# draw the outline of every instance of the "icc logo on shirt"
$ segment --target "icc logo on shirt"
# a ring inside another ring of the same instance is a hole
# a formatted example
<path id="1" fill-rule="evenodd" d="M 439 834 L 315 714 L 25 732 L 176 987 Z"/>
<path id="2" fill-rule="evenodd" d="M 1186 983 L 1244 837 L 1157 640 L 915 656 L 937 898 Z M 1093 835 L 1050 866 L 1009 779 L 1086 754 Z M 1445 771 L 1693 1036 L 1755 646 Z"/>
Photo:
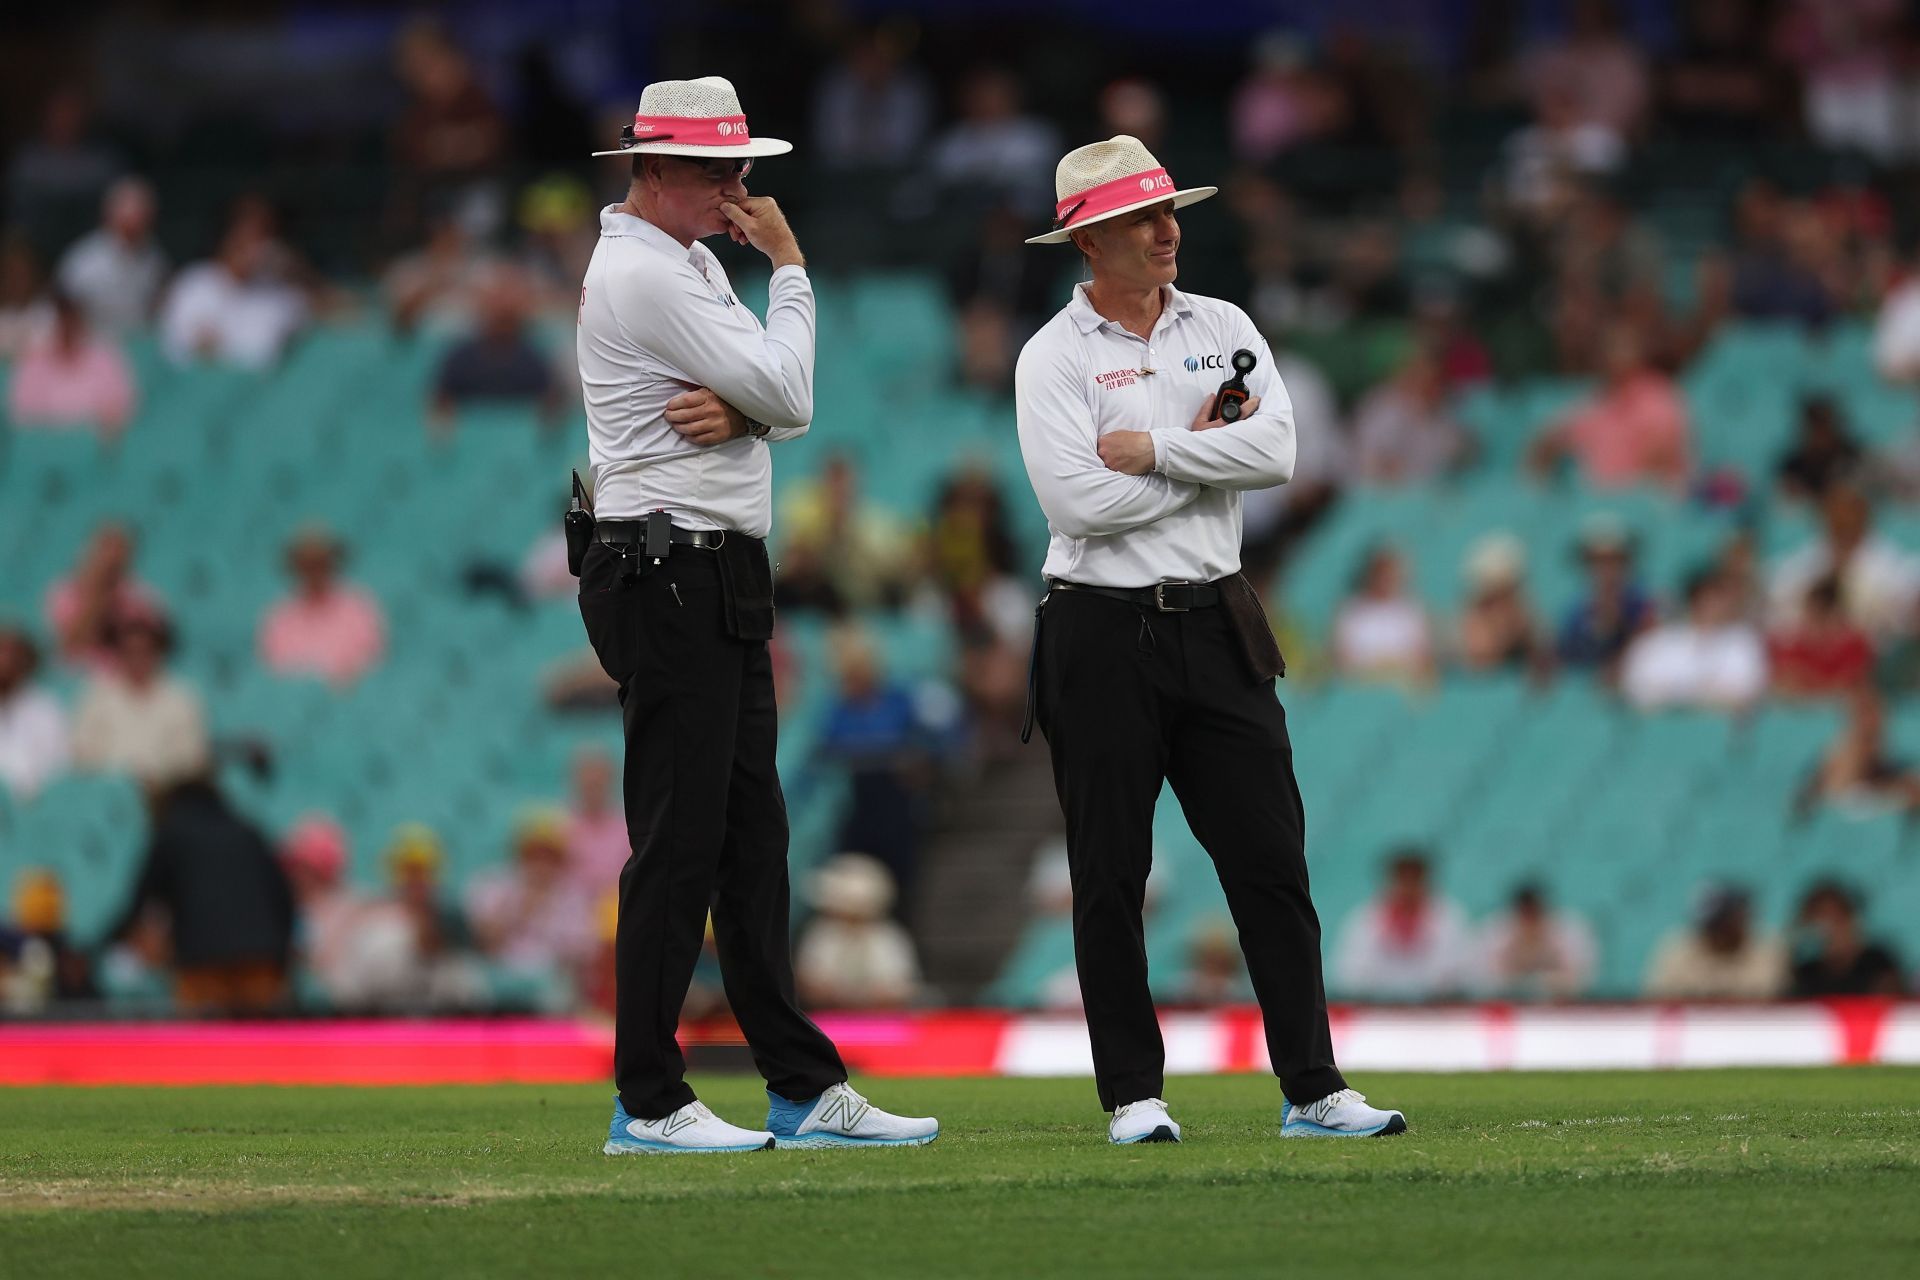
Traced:
<path id="1" fill-rule="evenodd" d="M 1188 356 L 1184 361 L 1184 367 L 1190 372 L 1202 369 L 1219 369 L 1224 368 L 1224 357 L 1218 353 L 1201 356 Z"/>

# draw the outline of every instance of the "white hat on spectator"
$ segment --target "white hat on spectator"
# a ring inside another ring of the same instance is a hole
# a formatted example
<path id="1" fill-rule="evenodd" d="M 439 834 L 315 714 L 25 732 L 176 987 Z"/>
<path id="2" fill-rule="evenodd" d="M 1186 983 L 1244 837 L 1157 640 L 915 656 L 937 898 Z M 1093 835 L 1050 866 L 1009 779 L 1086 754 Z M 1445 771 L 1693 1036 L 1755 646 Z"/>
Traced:
<path id="1" fill-rule="evenodd" d="M 1177 188 L 1165 169 L 1138 138 L 1122 134 L 1069 152 L 1057 166 L 1055 230 L 1026 240 L 1028 244 L 1067 243 L 1073 230 L 1171 199 L 1178 209 L 1216 195 L 1218 187 Z"/>
<path id="2" fill-rule="evenodd" d="M 1482 536 L 1470 549 L 1464 568 L 1466 578 L 1475 589 L 1483 591 L 1516 585 L 1525 577 L 1526 555 L 1524 544 L 1514 535 L 1502 531 Z"/>
<path id="3" fill-rule="evenodd" d="M 878 919 L 891 909 L 895 894 L 894 879 L 886 866 L 873 857 L 858 853 L 841 853 L 831 858 L 814 873 L 809 884 L 809 900 L 818 909 L 856 918 Z"/>
<path id="4" fill-rule="evenodd" d="M 690 80 L 667 80 L 648 85 L 643 92 L 633 124 L 622 129 L 622 145 L 616 150 L 594 152 L 595 157 L 648 154 L 745 159 L 790 153 L 792 144 L 776 138 L 752 138 L 740 101 L 731 82 L 717 75 Z"/>

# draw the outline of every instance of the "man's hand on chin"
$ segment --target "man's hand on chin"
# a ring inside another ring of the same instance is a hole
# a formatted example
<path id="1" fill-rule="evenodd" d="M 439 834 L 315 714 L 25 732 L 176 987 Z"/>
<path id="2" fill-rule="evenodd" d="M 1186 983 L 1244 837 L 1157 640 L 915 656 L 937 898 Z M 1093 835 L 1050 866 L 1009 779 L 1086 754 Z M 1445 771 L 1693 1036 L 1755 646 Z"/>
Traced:
<path id="1" fill-rule="evenodd" d="M 1151 433 L 1121 430 L 1102 435 L 1097 442 L 1098 455 L 1108 469 L 1130 475 L 1144 475 L 1152 471 L 1155 464 L 1155 452 Z"/>

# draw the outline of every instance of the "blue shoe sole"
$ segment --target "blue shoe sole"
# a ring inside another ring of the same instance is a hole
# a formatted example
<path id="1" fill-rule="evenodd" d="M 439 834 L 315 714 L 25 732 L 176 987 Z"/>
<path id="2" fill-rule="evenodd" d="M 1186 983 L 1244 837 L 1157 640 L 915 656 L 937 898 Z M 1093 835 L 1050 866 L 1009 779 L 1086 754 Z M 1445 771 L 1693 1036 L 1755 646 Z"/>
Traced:
<path id="1" fill-rule="evenodd" d="M 1113 1145 L 1131 1145 L 1143 1143 L 1179 1143 L 1181 1140 L 1177 1133 L 1168 1125 L 1160 1125 L 1149 1132 L 1135 1137 L 1124 1139 L 1109 1139 Z"/>
<path id="2" fill-rule="evenodd" d="M 936 1140 L 940 1136 L 938 1131 L 927 1136 L 895 1139 L 865 1139 L 829 1134 L 810 1134 L 804 1137 L 784 1137 L 776 1134 L 772 1145 L 778 1149 L 814 1149 L 880 1147 L 909 1147 L 926 1145 Z"/>
<path id="3" fill-rule="evenodd" d="M 1332 1129 L 1305 1121 L 1283 1123 L 1281 1137 L 1329 1138 L 1359 1138 L 1397 1135 L 1407 1132 L 1407 1126 L 1403 1116 L 1394 1112 L 1390 1119 L 1382 1125 L 1363 1130 L 1344 1131 Z"/>
<path id="4" fill-rule="evenodd" d="M 690 1155 L 744 1153 L 774 1149 L 775 1143 L 771 1138 L 763 1143 L 708 1147 L 692 1147 L 643 1141 L 635 1139 L 615 1140 L 610 1138 L 603 1146 L 603 1154 L 615 1156 L 635 1154 L 656 1155 Z"/>

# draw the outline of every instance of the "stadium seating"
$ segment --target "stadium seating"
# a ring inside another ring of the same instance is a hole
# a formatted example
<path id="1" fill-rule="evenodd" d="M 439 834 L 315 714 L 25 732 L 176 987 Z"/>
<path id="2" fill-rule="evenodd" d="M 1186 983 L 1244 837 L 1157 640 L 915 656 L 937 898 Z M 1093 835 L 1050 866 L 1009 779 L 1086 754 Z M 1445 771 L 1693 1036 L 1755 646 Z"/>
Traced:
<path id="1" fill-rule="evenodd" d="M 205 692 L 216 734 L 270 743 L 277 763 L 270 778 L 229 770 L 237 800 L 274 830 L 308 809 L 334 812 L 351 833 L 356 880 L 378 881 L 381 848 L 396 823 L 423 819 L 442 831 L 457 879 L 500 861 L 517 811 L 563 792 L 569 755 L 582 743 L 618 744 L 616 722 L 549 711 L 539 695 L 540 673 L 584 647 L 571 601 L 541 602 L 525 613 L 463 589 L 463 570 L 477 559 L 514 565 L 557 515 L 568 466 L 581 464 L 583 425 L 577 414 L 548 432 L 528 412 L 468 411 L 449 439 L 428 432 L 423 411 L 440 343 L 357 322 L 312 333 L 272 375 L 172 367 L 144 342 L 130 352 L 144 385 L 141 415 L 115 449 L 82 437 L 12 432 L 0 453 L 0 603 L 36 619 L 42 595 L 100 520 L 127 519 L 142 535 L 138 572 L 176 606 L 183 636 L 178 668 Z M 1766 922 L 1777 925 L 1807 879 L 1831 870 L 1872 885 L 1876 920 L 1920 908 L 1920 860 L 1909 832 L 1894 820 L 1823 817 L 1786 828 L 1787 800 L 1834 723 L 1830 712 L 1768 706 L 1745 724 L 1688 716 L 1636 719 L 1575 679 L 1535 691 L 1517 681 L 1468 679 L 1413 695 L 1380 688 L 1282 686 L 1297 745 L 1316 895 L 1330 930 L 1374 888 L 1383 854 L 1410 839 L 1435 850 L 1442 887 L 1475 914 L 1495 908 L 1522 878 L 1592 919 L 1602 944 L 1602 992 L 1630 993 L 1652 946 L 1698 881 L 1726 875 L 1756 886 Z M 1557 616 L 1580 586 L 1571 549 L 1582 519 L 1609 510 L 1638 532 L 1647 584 L 1663 594 L 1747 519 L 1770 557 L 1808 537 L 1806 520 L 1773 504 L 1719 511 L 1650 492 L 1594 494 L 1519 478 L 1523 445 L 1584 389 L 1542 381 L 1476 391 L 1461 411 L 1482 445 L 1482 465 L 1458 483 L 1423 490 L 1349 492 L 1290 565 L 1281 596 L 1294 624 L 1323 635 L 1364 547 L 1386 540 L 1408 552 L 1416 589 L 1444 616 L 1459 604 L 1465 552 L 1487 532 L 1512 531 L 1530 548 L 1529 590 L 1544 613 Z M 811 475 L 836 450 L 859 459 L 865 492 L 908 516 L 923 514 L 943 476 L 971 461 L 1001 479 L 1026 561 L 1038 565 L 1046 529 L 1026 490 L 1008 405 L 950 387 L 951 321 L 936 281 L 902 275 L 822 281 L 816 428 L 779 451 L 782 483 Z M 1865 437 L 1880 441 L 1912 423 L 1915 405 L 1871 376 L 1864 332 L 1844 326 L 1818 339 L 1764 327 L 1728 331 L 1686 378 L 1702 458 L 1763 488 L 1804 393 L 1837 395 Z M 310 520 L 331 525 L 350 545 L 349 575 L 381 596 L 392 627 L 388 662 L 351 690 L 276 678 L 254 664 L 258 617 L 286 587 L 280 559 L 287 536 Z M 123 783 L 77 777 L 0 812 L 0 883 L 24 865 L 51 864 L 67 879 L 77 933 L 93 939 L 123 903 L 142 840 L 138 801 Z M 798 872 L 829 851 L 841 786 L 810 750 L 833 681 L 819 623 L 795 616 L 782 623 L 798 672 L 782 735 Z M 1168 885 L 1149 937 L 1159 983 L 1173 990 L 1193 927 L 1226 911 L 1205 858 L 1168 796 L 1155 830 Z M 870 620 L 886 661 L 905 679 L 938 679 L 951 665 L 947 629 L 911 617 Z M 1022 1004 L 1071 958 L 1064 922 L 1048 921 L 1025 938 L 992 994 Z M 1895 738 L 1920 746 L 1920 720 L 1896 714 Z"/>

